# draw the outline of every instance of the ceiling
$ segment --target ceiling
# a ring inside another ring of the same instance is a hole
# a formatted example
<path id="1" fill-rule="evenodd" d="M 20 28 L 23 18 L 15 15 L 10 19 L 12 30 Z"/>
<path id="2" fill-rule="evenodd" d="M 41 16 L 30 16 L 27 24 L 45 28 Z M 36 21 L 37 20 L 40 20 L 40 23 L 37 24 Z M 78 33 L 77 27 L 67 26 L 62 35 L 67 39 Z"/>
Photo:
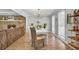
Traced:
<path id="1" fill-rule="evenodd" d="M 19 14 L 10 9 L 0 9 L 0 15 L 19 15 Z"/>
<path id="2" fill-rule="evenodd" d="M 26 15 L 33 17 L 37 17 L 39 13 L 40 15 L 40 17 L 49 16 L 50 16 L 57 13 L 57 12 L 61 10 L 62 9 L 40 9 L 38 12 L 38 9 L 13 9 L 15 10 L 11 9 L 0 9 L 0 15 L 17 15 L 28 16 Z"/>
<path id="3" fill-rule="evenodd" d="M 31 16 L 38 16 L 36 15 L 40 14 L 40 16 L 50 16 L 58 10 L 59 9 L 40 9 L 38 12 L 38 9 L 22 9 L 23 11 Z"/>

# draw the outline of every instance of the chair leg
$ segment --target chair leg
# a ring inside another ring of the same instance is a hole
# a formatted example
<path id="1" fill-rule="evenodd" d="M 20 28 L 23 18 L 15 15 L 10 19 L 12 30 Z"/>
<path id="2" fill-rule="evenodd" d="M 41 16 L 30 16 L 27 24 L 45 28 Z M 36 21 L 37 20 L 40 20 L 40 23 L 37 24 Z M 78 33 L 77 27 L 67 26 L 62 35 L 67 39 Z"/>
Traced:
<path id="1" fill-rule="evenodd" d="M 34 43 L 34 47 L 36 51 L 38 48 L 37 43 Z"/>
<path id="2" fill-rule="evenodd" d="M 39 48 L 35 47 L 35 51 L 36 50 Z"/>
<path id="3" fill-rule="evenodd" d="M 31 45 L 33 48 L 34 45 L 33 40 Z"/>
<path id="4" fill-rule="evenodd" d="M 43 45 L 44 47 L 44 43 L 43 41 Z"/>
<path id="5" fill-rule="evenodd" d="M 43 42 L 43 47 L 45 44 L 44 43 L 44 39 Z"/>

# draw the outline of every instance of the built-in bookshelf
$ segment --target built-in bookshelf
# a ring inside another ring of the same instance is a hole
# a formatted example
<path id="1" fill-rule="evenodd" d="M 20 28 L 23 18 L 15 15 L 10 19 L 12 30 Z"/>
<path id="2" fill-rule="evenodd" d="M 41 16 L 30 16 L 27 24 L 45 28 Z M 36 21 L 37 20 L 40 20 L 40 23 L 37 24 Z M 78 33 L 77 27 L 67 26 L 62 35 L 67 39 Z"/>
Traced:
<path id="1" fill-rule="evenodd" d="M 71 32 L 71 34 L 68 37 L 70 40 L 69 44 L 74 46 L 77 47 L 78 50 L 79 48 L 78 48 L 79 46 L 78 45 L 79 45 L 79 10 L 78 9 L 76 9 L 73 11 L 73 14 L 69 14 L 67 15 L 67 24 L 69 24 L 69 25 L 71 28 L 68 28 L 68 32 Z M 74 33 L 74 35 L 72 35 Z M 77 47 L 78 46 L 78 47 Z"/>

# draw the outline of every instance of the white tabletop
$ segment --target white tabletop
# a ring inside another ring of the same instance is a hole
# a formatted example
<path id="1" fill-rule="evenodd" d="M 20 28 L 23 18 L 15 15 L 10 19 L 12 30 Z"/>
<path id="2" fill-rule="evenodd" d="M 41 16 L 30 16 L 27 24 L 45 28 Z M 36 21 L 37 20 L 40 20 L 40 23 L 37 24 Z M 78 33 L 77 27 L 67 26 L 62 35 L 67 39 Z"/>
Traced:
<path id="1" fill-rule="evenodd" d="M 35 31 L 37 32 L 35 33 L 40 34 L 47 34 L 48 32 L 48 30 L 46 29 L 40 29 Z"/>

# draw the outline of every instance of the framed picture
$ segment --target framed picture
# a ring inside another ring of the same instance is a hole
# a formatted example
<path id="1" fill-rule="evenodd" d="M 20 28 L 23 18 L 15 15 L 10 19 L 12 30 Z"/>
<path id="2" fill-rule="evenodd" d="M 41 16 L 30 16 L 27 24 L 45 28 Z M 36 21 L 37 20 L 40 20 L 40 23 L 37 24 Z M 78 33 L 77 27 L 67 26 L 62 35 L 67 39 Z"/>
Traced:
<path id="1" fill-rule="evenodd" d="M 67 24 L 71 24 L 71 19 L 70 14 L 67 14 Z"/>

